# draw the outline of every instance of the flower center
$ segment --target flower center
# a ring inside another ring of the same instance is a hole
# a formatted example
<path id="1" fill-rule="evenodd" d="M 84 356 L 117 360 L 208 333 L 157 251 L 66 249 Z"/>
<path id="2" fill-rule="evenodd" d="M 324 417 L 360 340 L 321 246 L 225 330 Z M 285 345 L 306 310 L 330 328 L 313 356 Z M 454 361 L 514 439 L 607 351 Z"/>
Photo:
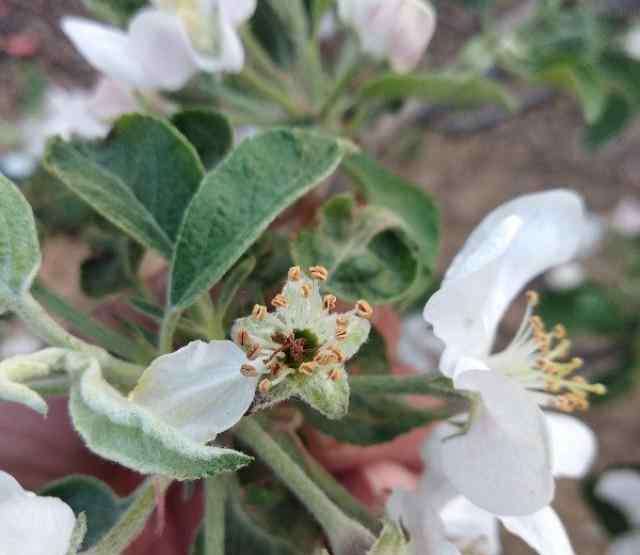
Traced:
<path id="1" fill-rule="evenodd" d="M 503 351 L 490 357 L 490 365 L 522 383 L 537 399 L 540 404 L 547 405 L 566 412 L 577 410 L 586 410 L 589 406 L 589 394 L 603 395 L 607 389 L 600 383 L 591 384 L 582 376 L 574 374 L 584 365 L 582 359 L 575 357 L 570 358 L 571 343 L 567 336 L 566 328 L 560 324 L 549 330 L 540 316 L 533 315 L 534 308 L 538 305 L 539 295 L 531 290 L 527 295 L 527 308 L 521 326 L 508 347 Z"/>
<path id="2" fill-rule="evenodd" d="M 316 334 L 312 331 L 308 329 L 301 330 L 296 328 L 289 336 L 279 332 L 272 334 L 272 340 L 281 346 L 271 356 L 273 359 L 278 352 L 285 354 L 282 361 L 285 365 L 297 371 L 303 363 L 312 361 L 318 352 L 319 346 L 319 340 Z"/>

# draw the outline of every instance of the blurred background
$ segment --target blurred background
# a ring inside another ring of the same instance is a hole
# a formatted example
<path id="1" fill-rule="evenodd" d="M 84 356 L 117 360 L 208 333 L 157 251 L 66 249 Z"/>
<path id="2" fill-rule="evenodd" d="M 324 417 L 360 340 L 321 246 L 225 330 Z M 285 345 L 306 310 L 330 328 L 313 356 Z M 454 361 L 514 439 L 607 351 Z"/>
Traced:
<path id="1" fill-rule="evenodd" d="M 640 389 L 637 385 L 640 367 L 640 119 L 634 120 L 635 110 L 614 111 L 595 126 L 585 124 L 585 103 L 542 80 L 530 79 L 518 89 L 523 108 L 513 114 L 494 108 L 451 112 L 439 106 L 409 105 L 384 118 L 367 146 L 377 151 L 381 161 L 432 192 L 442 209 L 443 231 L 439 269 L 445 269 L 469 232 L 489 210 L 516 195 L 562 186 L 577 190 L 584 196 L 594 220 L 594 240 L 579 262 L 545 276 L 535 287 L 544 293 L 542 311 L 548 325 L 562 320 L 575 340 L 574 352 L 584 358 L 589 377 L 608 384 L 610 393 L 583 416 L 599 437 L 599 450 L 590 482 L 560 480 L 555 506 L 570 533 L 578 555 L 605 555 L 612 536 L 632 526 L 612 508 L 593 502 L 593 484 L 599 474 L 612 466 L 640 465 Z M 67 88 L 88 87 L 96 80 L 93 72 L 67 41 L 58 24 L 61 15 L 88 14 L 79 0 L 0 0 L 0 170 L 19 175 L 27 161 L 14 154 L 21 122 L 41 109 L 43 95 L 51 83 Z M 113 268 L 113 247 L 106 238 L 80 236 L 74 229 L 76 202 L 36 185 L 30 196 L 49 228 L 44 245 L 43 282 L 78 308 L 93 308 L 92 292 L 105 286 L 91 277 L 111 272 L 115 281 L 120 270 Z M 481 30 L 485 12 L 475 1 L 437 1 L 438 27 L 427 57 L 431 66 L 445 65 Z M 640 23 L 640 1 L 604 1 L 592 3 L 600 18 Z M 494 2 L 491 13 L 500 19 L 502 32 L 509 33 L 526 18 L 531 1 Z M 2 357 L 33 348 L 34 340 L 24 335 L 6 318 L 0 327 Z M 567 54 L 571 44 L 565 35 L 580 34 L 575 19 L 558 24 L 560 37 L 542 29 L 539 47 Z M 504 540 L 507 555 L 524 555 L 532 552 L 511 536 Z M 640 65 L 627 67 L 628 87 L 640 87 Z M 142 271 L 153 273 L 153 260 Z M 401 129 L 400 140 L 389 140 Z M 603 41 L 618 40 L 608 34 Z"/>

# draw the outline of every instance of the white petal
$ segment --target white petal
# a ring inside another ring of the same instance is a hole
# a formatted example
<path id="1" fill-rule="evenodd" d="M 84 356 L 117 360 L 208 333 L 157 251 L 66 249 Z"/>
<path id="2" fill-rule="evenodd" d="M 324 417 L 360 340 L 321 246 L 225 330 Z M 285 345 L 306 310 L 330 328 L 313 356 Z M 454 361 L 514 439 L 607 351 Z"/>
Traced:
<path id="1" fill-rule="evenodd" d="M 256 0 L 219 0 L 220 8 L 224 17 L 230 22 L 232 26 L 237 27 L 252 17 L 256 8 Z"/>
<path id="2" fill-rule="evenodd" d="M 496 514 L 511 515 L 529 514 L 545 506 L 551 501 L 554 492 L 549 441 L 543 414 L 526 391 L 504 376 L 492 371 L 471 370 L 463 373 L 455 381 L 456 388 L 479 392 L 482 399 L 475 408 L 470 428 L 466 434 L 445 439 L 442 443 L 442 459 L 446 476 L 458 491 L 476 505 Z"/>
<path id="3" fill-rule="evenodd" d="M 472 233 L 446 273 L 442 287 L 427 303 L 424 314 L 426 320 L 434 326 L 435 333 L 450 347 L 454 346 L 476 355 L 486 353 L 492 344 L 497 324 L 513 299 L 530 280 L 554 266 L 567 262 L 575 255 L 581 243 L 586 220 L 582 200 L 577 194 L 567 190 L 554 190 L 548 192 L 524 195 L 501 206 L 489 214 Z"/>
<path id="4" fill-rule="evenodd" d="M 617 232 L 626 237 L 634 237 L 640 234 L 640 200 L 633 197 L 625 197 L 619 201 L 611 216 L 611 227 Z M 640 31 L 639 33 L 639 44 L 640 42 Z"/>
<path id="5" fill-rule="evenodd" d="M 585 281 L 586 275 L 583 265 L 579 262 L 574 261 L 566 263 L 551 269 L 545 276 L 545 280 L 550 288 L 555 291 L 565 291 L 575 289 L 582 285 Z"/>
<path id="6" fill-rule="evenodd" d="M 226 18 L 222 17 L 217 22 L 217 27 L 214 31 L 220 35 L 219 53 L 213 55 L 197 52 L 195 57 L 198 67 L 202 70 L 208 72 L 229 72 L 236 73 L 241 71 L 244 65 L 245 56 L 243 46 L 236 30 Z"/>
<path id="7" fill-rule="evenodd" d="M 501 551 L 500 537 L 497 517 L 492 514 L 474 505 L 462 496 L 457 496 L 445 506 L 440 513 L 445 529 L 447 537 L 462 549 L 474 547 L 476 552 L 486 555 L 499 555 Z"/>
<path id="8" fill-rule="evenodd" d="M 634 469 L 626 468 L 606 471 L 597 483 L 595 491 L 596 495 L 623 511 L 633 527 L 640 528 L 640 472 Z"/>
<path id="9" fill-rule="evenodd" d="M 389 42 L 389 58 L 392 69 L 397 72 L 404 73 L 411 71 L 418 65 L 435 31 L 436 25 L 436 14 L 430 3 L 419 0 L 402 0 L 393 17 L 393 26 Z"/>
<path id="10" fill-rule="evenodd" d="M 640 552 L 640 531 L 635 531 L 621 536 L 612 543 L 607 552 L 607 555 L 638 555 Z"/>
<path id="11" fill-rule="evenodd" d="M 540 555 L 573 555 L 574 552 L 564 527 L 554 510 L 550 507 L 546 507 L 531 515 L 515 517 L 500 517 L 501 521 L 508 530 L 521 538 Z"/>
<path id="12" fill-rule="evenodd" d="M 61 24 L 63 30 L 77 49 L 95 69 L 114 79 L 125 82 L 136 88 L 144 88 L 146 76 L 126 33 L 116 28 L 77 17 L 64 17 Z"/>
<path id="13" fill-rule="evenodd" d="M 89 100 L 90 109 L 100 120 L 113 120 L 125 113 L 135 111 L 138 107 L 136 100 L 131 90 L 123 84 L 112 79 L 106 78 L 101 78 L 97 83 Z"/>
<path id="14" fill-rule="evenodd" d="M 196 56 L 186 31 L 180 20 L 177 16 L 154 9 L 146 9 L 139 12 L 132 20 L 129 28 L 130 46 L 144 72 L 145 78 L 144 88 L 153 89 L 177 90 L 184 86 L 189 79 L 197 72 Z"/>
<path id="15" fill-rule="evenodd" d="M 640 27 L 635 26 L 628 32 L 624 40 L 624 47 L 627 54 L 631 57 L 640 60 Z"/>
<path id="16" fill-rule="evenodd" d="M 437 372 L 438 361 L 442 353 L 443 347 L 442 341 L 436 337 L 420 315 L 416 314 L 407 317 L 402 320 L 401 331 L 397 349 L 397 356 L 401 362 L 411 366 L 420 372 L 429 374 Z"/>
<path id="17" fill-rule="evenodd" d="M 553 476 L 580 479 L 587 473 L 595 458 L 597 450 L 597 442 L 596 437 L 589 427 L 576 418 L 564 414 L 550 413 L 544 413 L 551 442 L 553 469 Z"/>
<path id="18" fill-rule="evenodd" d="M 460 555 L 460 551 L 446 538 L 443 523 L 436 511 L 430 504 L 428 499 L 419 494 L 402 490 L 395 490 L 389 498 L 386 507 L 389 517 L 403 526 L 409 532 L 410 538 L 409 548 L 412 555 Z"/>
<path id="19" fill-rule="evenodd" d="M 228 429 L 237 423 L 249 407 L 254 397 L 257 378 L 247 378 L 240 373 L 240 366 L 248 360 L 240 348 L 230 341 L 213 341 L 209 343 L 194 341 L 176 352 L 156 358 L 146 371 L 131 396 L 132 401 L 146 408 L 158 418 L 174 428 L 179 429 L 197 442 L 210 441 L 219 433 Z"/>
<path id="20" fill-rule="evenodd" d="M 71 509 L 59 499 L 47 497 L 39 497 L 23 490 L 13 478 L 5 473 L 0 472 L 0 555 L 43 555 L 66 555 L 70 546 L 70 542 L 75 524 L 75 517 Z"/>

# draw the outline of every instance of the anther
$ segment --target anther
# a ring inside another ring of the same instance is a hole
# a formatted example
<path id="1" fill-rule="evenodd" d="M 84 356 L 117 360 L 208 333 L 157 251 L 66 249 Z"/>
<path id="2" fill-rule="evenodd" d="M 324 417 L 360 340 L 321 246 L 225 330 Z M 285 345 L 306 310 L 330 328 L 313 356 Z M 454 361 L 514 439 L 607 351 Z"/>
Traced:
<path id="1" fill-rule="evenodd" d="M 289 269 L 288 274 L 288 279 L 292 281 L 297 281 L 301 279 L 302 273 L 300 266 L 294 266 Z"/>
<path id="2" fill-rule="evenodd" d="M 531 307 L 536 307 L 539 303 L 540 297 L 539 299 L 539 294 L 535 291 L 530 290 L 526 292 L 526 296 L 527 302 Z"/>
<path id="3" fill-rule="evenodd" d="M 341 378 L 342 374 L 339 368 L 333 368 L 329 373 L 328 375 L 329 379 L 335 382 L 339 380 Z"/>
<path id="4" fill-rule="evenodd" d="M 278 294 L 272 299 L 271 304 L 276 308 L 286 308 L 288 305 L 287 299 L 282 294 Z"/>
<path id="5" fill-rule="evenodd" d="M 242 346 L 246 346 L 248 343 L 249 335 L 246 329 L 240 329 L 237 336 L 237 340 L 238 344 Z"/>
<path id="6" fill-rule="evenodd" d="M 309 268 L 309 272 L 312 277 L 320 281 L 326 281 L 328 278 L 328 270 L 323 266 L 313 266 Z"/>
<path id="7" fill-rule="evenodd" d="M 335 336 L 338 341 L 343 341 L 347 339 L 348 333 L 347 329 L 345 328 L 338 327 L 336 330 Z"/>
<path id="8" fill-rule="evenodd" d="M 311 362 L 306 362 L 300 365 L 299 370 L 299 372 L 308 376 L 312 375 L 318 364 L 318 363 L 314 361 L 309 361 Z"/>
<path id="9" fill-rule="evenodd" d="M 282 365 L 278 363 L 272 363 L 272 364 L 268 366 L 271 376 L 275 378 L 277 377 L 282 369 Z"/>
<path id="10" fill-rule="evenodd" d="M 308 283 L 304 283 L 301 287 L 301 293 L 304 298 L 308 298 L 311 295 L 312 291 L 312 286 Z"/>
<path id="11" fill-rule="evenodd" d="M 335 309 L 337 300 L 336 296 L 335 296 L 331 294 L 328 294 L 323 297 L 323 308 L 329 312 L 333 311 Z"/>
<path id="12" fill-rule="evenodd" d="M 553 332 L 554 336 L 558 339 L 564 339 L 567 335 L 567 331 L 564 325 L 560 324 L 557 324 L 554 328 Z"/>
<path id="13" fill-rule="evenodd" d="M 243 376 L 248 377 L 254 377 L 258 375 L 257 369 L 253 366 L 249 364 L 243 364 L 240 369 L 241 372 Z"/>
<path id="14" fill-rule="evenodd" d="M 267 394 L 271 388 L 271 384 L 272 385 L 270 380 L 266 378 L 265 378 L 259 382 L 258 388 L 261 394 Z"/>
<path id="15" fill-rule="evenodd" d="M 366 319 L 370 319 L 373 315 L 373 309 L 367 301 L 363 300 L 358 300 L 355 306 L 356 314 L 361 317 Z"/>
<path id="16" fill-rule="evenodd" d="M 252 360 L 256 358 L 259 354 L 261 351 L 261 346 L 259 345 L 254 345 L 248 350 L 247 354 L 247 358 Z"/>
<path id="17" fill-rule="evenodd" d="M 262 320 L 266 317 L 267 313 L 267 307 L 263 305 L 256 304 L 253 308 L 252 313 L 252 317 L 256 320 Z"/>

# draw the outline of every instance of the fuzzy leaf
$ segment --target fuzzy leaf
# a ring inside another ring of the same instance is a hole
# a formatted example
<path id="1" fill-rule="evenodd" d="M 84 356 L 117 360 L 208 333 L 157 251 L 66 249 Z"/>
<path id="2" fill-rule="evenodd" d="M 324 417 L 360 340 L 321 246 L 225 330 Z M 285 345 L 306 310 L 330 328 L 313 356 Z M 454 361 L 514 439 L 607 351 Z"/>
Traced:
<path id="1" fill-rule="evenodd" d="M 12 300 L 16 300 L 29 290 L 41 263 L 41 257 L 36 228 L 31 207 L 21 193 L 13 183 L 0 174 L 0 313 L 7 309 Z"/>
<path id="2" fill-rule="evenodd" d="M 344 161 L 343 168 L 354 181 L 370 204 L 381 206 L 396 215 L 397 221 L 402 223 L 404 233 L 411 240 L 419 269 L 410 290 L 405 295 L 408 301 L 419 298 L 426 290 L 432 279 L 439 250 L 440 217 L 438 209 L 430 195 L 418 185 L 411 183 L 399 176 L 390 173 L 364 154 L 355 154 Z"/>
<path id="3" fill-rule="evenodd" d="M 191 480 L 223 472 L 235 471 L 251 461 L 250 457 L 236 451 L 196 443 L 160 421 L 145 409 L 128 400 L 102 378 L 99 368 L 94 362 L 73 387 L 70 400 L 70 411 L 76 428 L 91 450 L 103 457 L 115 461 L 141 473 L 166 475 L 178 480 Z"/>
<path id="4" fill-rule="evenodd" d="M 85 537 L 87 533 L 87 522 L 86 517 L 84 513 L 80 513 L 77 517 L 75 526 L 71 536 L 70 541 L 69 550 L 67 555 L 77 555 L 80 550 L 82 544 Z"/>
<path id="5" fill-rule="evenodd" d="M 199 108 L 197 109 L 189 109 L 179 112 L 172 116 L 171 121 L 176 128 L 188 139 L 195 148 L 205 168 L 211 169 L 219 163 L 230 150 L 233 144 L 233 130 L 229 121 L 224 115 L 213 110 Z"/>
<path id="6" fill-rule="evenodd" d="M 404 224 L 395 213 L 381 206 L 356 207 L 353 196 L 343 195 L 332 199 L 324 206 L 321 221 L 316 231 L 302 231 L 292 244 L 292 255 L 297 264 L 306 267 L 320 264 L 330 270 L 326 288 L 345 300 L 356 301 L 362 297 L 375 304 L 383 304 L 402 298 L 415 282 L 419 269 L 417 252 L 404 230 Z"/>
<path id="7" fill-rule="evenodd" d="M 171 271 L 170 304 L 175 309 L 185 309 L 223 276 L 281 212 L 332 173 L 345 153 L 345 143 L 308 131 L 283 129 L 270 131 L 241 143 L 239 147 L 206 177 L 186 212 L 177 243 Z"/>
<path id="8" fill-rule="evenodd" d="M 204 173 L 203 167 L 193 146 L 170 124 L 146 115 L 132 114 L 120 118 L 107 138 L 102 141 L 64 141 L 58 138 L 49 143 L 45 157 L 45 164 L 50 171 L 100 214 L 145 246 L 156 250 L 170 258 L 174 241 L 185 210 L 198 187 Z"/>

